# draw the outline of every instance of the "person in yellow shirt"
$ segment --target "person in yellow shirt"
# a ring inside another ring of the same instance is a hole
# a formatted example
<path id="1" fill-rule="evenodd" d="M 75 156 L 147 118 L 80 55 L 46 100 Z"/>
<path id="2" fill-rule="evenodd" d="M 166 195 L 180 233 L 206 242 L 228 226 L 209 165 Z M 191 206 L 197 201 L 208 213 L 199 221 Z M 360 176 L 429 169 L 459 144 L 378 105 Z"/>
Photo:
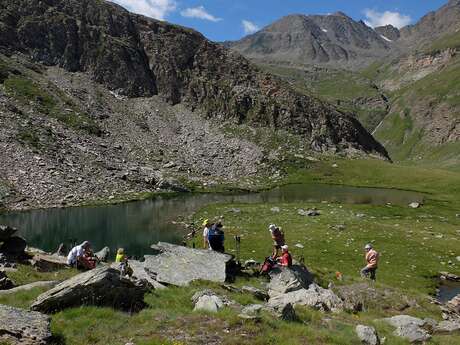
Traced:
<path id="1" fill-rule="evenodd" d="M 123 248 L 119 248 L 117 251 L 117 253 L 116 257 L 115 262 L 120 263 L 125 261 L 126 260 L 126 256 L 124 252 L 124 250 Z"/>
<path id="2" fill-rule="evenodd" d="M 364 277 L 370 277 L 371 280 L 375 281 L 376 279 L 376 271 L 378 267 L 379 255 L 379 253 L 375 250 L 374 250 L 372 245 L 370 244 L 366 244 L 365 249 L 366 254 L 365 255 L 366 265 L 361 271 L 361 276 Z"/>

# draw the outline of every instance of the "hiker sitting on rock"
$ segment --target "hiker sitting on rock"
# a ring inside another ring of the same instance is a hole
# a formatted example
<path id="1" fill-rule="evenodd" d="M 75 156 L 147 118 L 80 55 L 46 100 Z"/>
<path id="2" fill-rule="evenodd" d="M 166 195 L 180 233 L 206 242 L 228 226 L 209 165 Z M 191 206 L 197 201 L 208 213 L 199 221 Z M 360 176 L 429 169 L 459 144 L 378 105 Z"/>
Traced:
<path id="1" fill-rule="evenodd" d="M 364 267 L 361 271 L 361 276 L 366 278 L 370 277 L 371 280 L 375 281 L 376 279 L 376 271 L 378 267 L 379 255 L 379 253 L 372 248 L 374 247 L 370 244 L 366 244 L 365 249 L 366 254 L 365 255 L 365 259 L 367 263 L 366 267 Z"/>
<path id="2" fill-rule="evenodd" d="M 284 245 L 281 247 L 282 251 L 282 255 L 277 260 L 278 264 L 284 267 L 288 267 L 292 266 L 292 257 L 290 253 L 289 254 L 288 246 L 286 245 Z"/>
<path id="3" fill-rule="evenodd" d="M 208 238 L 209 244 L 212 250 L 220 252 L 224 253 L 223 252 L 225 251 L 224 244 L 224 235 L 223 226 L 221 222 L 219 221 L 210 228 L 208 234 Z"/>
<path id="4" fill-rule="evenodd" d="M 209 231 L 212 225 L 209 221 L 208 219 L 205 219 L 202 225 L 204 226 L 203 233 L 203 248 L 206 249 L 210 249 L 209 241 L 208 239 Z"/>
<path id="5" fill-rule="evenodd" d="M 78 245 L 72 248 L 67 257 L 67 264 L 73 267 L 87 269 L 87 270 L 95 268 L 97 261 L 92 253 L 91 246 L 90 242 L 85 241 L 80 245 Z"/>
<path id="6" fill-rule="evenodd" d="M 119 265 L 120 274 L 122 277 L 127 276 L 131 277 L 133 273 L 133 269 L 129 266 L 127 254 L 126 256 L 123 248 L 119 248 L 117 251 L 115 262 L 120 264 Z"/>
<path id="7" fill-rule="evenodd" d="M 281 230 L 280 228 L 273 224 L 269 225 L 269 230 L 271 234 L 271 236 L 274 242 L 273 245 L 272 257 L 275 258 L 279 255 L 279 251 L 284 244 L 285 246 L 285 241 L 284 234 Z"/>

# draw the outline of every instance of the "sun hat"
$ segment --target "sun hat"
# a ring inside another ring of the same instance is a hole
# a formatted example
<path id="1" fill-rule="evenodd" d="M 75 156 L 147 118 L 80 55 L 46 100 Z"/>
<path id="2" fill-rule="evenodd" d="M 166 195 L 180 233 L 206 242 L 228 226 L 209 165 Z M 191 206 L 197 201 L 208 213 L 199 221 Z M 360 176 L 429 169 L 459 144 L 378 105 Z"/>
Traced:
<path id="1" fill-rule="evenodd" d="M 284 250 L 288 250 L 288 245 L 285 245 L 281 246 L 281 249 Z"/>
<path id="2" fill-rule="evenodd" d="M 366 244 L 364 248 L 367 249 L 371 249 L 374 247 L 370 244 Z"/>
<path id="3" fill-rule="evenodd" d="M 268 229 L 269 229 L 270 232 L 274 232 L 272 231 L 276 230 L 276 225 L 274 224 L 270 224 Z"/>
<path id="4" fill-rule="evenodd" d="M 209 219 L 205 219 L 202 224 L 203 226 L 207 226 L 205 225 L 209 224 Z"/>

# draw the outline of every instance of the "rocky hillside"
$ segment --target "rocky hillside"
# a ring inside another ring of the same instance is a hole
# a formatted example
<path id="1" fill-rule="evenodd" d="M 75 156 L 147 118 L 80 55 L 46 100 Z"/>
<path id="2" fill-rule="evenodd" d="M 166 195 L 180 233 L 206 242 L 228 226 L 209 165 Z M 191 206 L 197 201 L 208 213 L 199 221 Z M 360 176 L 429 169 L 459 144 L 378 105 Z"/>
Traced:
<path id="1" fill-rule="evenodd" d="M 290 65 L 320 64 L 329 66 L 355 69 L 388 55 L 392 52 L 392 41 L 378 33 L 361 21 L 357 22 L 343 13 L 339 12 L 331 15 L 289 15 L 264 28 L 260 31 L 236 42 L 226 43 L 230 48 L 252 59 L 275 62 Z"/>
<path id="2" fill-rule="evenodd" d="M 389 25 L 372 29 L 354 21 L 341 13 L 327 16 L 289 16 L 240 41 L 229 45 L 250 58 L 264 69 L 281 77 L 301 92 L 314 95 L 334 104 L 343 111 L 355 114 L 362 124 L 380 140 L 396 160 L 408 160 L 451 167 L 459 167 L 458 144 L 458 115 L 460 111 L 457 100 L 460 87 L 458 69 L 458 51 L 460 47 L 460 0 L 450 0 L 438 10 L 428 14 L 415 24 L 399 29 Z M 353 52 L 344 57 L 334 58 L 334 54 L 315 54 L 327 50 L 331 42 Z M 342 23 L 342 26 L 327 26 L 326 23 Z M 315 44 L 321 50 L 310 50 Z M 352 37 L 348 41 L 343 37 Z M 352 70 L 359 64 L 359 69 Z"/>
<path id="3" fill-rule="evenodd" d="M 369 153 L 387 158 L 386 151 L 354 118 L 315 98 L 299 93 L 277 78 L 262 72 L 241 56 L 207 40 L 195 31 L 133 14 L 112 3 L 98 0 L 83 0 L 11 1 L 1 0 L 0 5 L 0 106 L 1 116 L 0 143 L 1 147 L 0 188 L 4 203 L 15 208 L 71 204 L 100 199 L 111 199 L 163 189 L 184 189 L 176 182 L 171 186 L 171 178 L 179 179 L 189 185 L 207 185 L 224 181 L 246 187 L 249 179 L 279 174 L 278 165 L 283 156 L 303 150 L 324 153 L 362 154 Z"/>

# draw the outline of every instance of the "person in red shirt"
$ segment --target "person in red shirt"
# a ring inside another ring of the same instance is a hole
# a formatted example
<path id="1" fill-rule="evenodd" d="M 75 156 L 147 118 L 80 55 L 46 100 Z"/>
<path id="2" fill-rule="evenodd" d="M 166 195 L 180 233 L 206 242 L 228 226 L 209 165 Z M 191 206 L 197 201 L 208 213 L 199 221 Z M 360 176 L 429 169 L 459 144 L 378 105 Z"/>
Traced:
<path id="1" fill-rule="evenodd" d="M 361 271 L 361 276 L 364 277 L 370 277 L 371 280 L 375 281 L 376 279 L 376 271 L 378 267 L 379 255 L 379 253 L 372 248 L 374 247 L 370 244 L 365 245 L 365 250 L 366 254 L 365 255 L 366 265 Z"/>
<path id="2" fill-rule="evenodd" d="M 292 266 L 292 257 L 288 250 L 288 246 L 287 245 L 283 245 L 281 248 L 282 250 L 282 254 L 280 258 L 278 258 L 278 261 L 281 266 L 288 267 Z"/>

